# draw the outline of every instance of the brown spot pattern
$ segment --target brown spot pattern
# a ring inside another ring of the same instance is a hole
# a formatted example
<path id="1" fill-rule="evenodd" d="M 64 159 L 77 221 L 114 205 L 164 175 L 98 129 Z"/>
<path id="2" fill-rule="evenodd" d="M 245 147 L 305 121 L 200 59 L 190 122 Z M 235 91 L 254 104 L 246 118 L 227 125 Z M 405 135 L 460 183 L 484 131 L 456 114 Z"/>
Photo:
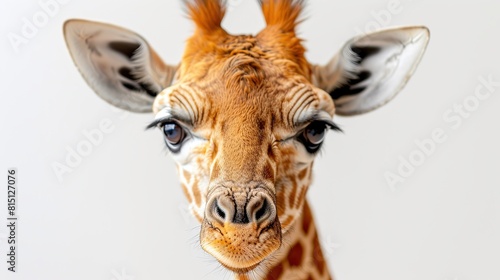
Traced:
<path id="1" fill-rule="evenodd" d="M 198 184 L 197 180 L 194 180 L 191 187 L 194 197 L 195 202 L 198 207 L 201 206 L 201 194 L 199 188 L 198 189 Z"/>
<path id="2" fill-rule="evenodd" d="M 218 163 L 219 162 L 216 162 L 213 167 L 210 177 L 212 178 L 210 179 L 218 178 L 220 174 L 220 167 Z"/>
<path id="3" fill-rule="evenodd" d="M 267 276 L 266 280 L 278 280 L 279 278 L 282 274 L 284 269 L 282 263 L 278 263 L 275 267 L 273 267 Z"/>
<path id="4" fill-rule="evenodd" d="M 183 174 L 182 174 L 186 181 L 187 182 L 189 182 L 191 179 L 191 173 L 190 173 L 184 169 L 182 170 Z"/>
<path id="5" fill-rule="evenodd" d="M 192 198 L 188 191 L 187 187 L 186 186 L 184 183 L 181 183 L 182 191 L 183 189 L 184 194 L 186 197 L 189 203 L 192 203 Z"/>
<path id="6" fill-rule="evenodd" d="M 311 211 L 308 204 L 306 202 L 303 208 L 302 227 L 302 229 L 304 233 L 308 233 L 310 226 L 312 222 L 312 216 Z"/>
<path id="7" fill-rule="evenodd" d="M 296 205 L 295 203 L 294 207 L 299 207 L 301 204 L 305 199 L 307 188 L 308 190 L 307 186 L 302 186 L 299 194 L 296 200 Z"/>
<path id="8" fill-rule="evenodd" d="M 305 168 L 298 173 L 298 177 L 300 180 L 304 180 L 304 179 L 306 176 L 308 171 L 308 167 Z"/>
<path id="9" fill-rule="evenodd" d="M 295 267 L 300 266 L 302 262 L 303 256 L 303 248 L 301 243 L 299 242 L 297 242 L 290 250 L 287 258 L 290 265 L 290 266 Z"/>
<path id="10" fill-rule="evenodd" d="M 289 226 L 292 222 L 294 217 L 292 216 L 287 216 L 287 217 L 281 224 L 283 229 L 284 228 L 285 228 Z"/>
<path id="11" fill-rule="evenodd" d="M 297 188 L 298 186 L 296 181 L 295 178 L 292 182 L 292 188 L 289 197 L 288 196 L 289 202 L 289 207 L 293 208 L 295 203 Z"/>
<path id="12" fill-rule="evenodd" d="M 284 214 L 285 208 L 285 194 L 283 188 L 278 188 L 280 189 L 277 189 L 276 199 L 278 216 L 282 216 Z"/>

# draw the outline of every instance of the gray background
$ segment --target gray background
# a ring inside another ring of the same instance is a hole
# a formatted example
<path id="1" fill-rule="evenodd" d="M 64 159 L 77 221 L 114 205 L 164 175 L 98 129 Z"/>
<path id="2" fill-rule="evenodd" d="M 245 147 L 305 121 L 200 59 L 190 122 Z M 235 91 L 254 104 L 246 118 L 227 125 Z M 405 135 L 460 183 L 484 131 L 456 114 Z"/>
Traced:
<path id="1" fill-rule="evenodd" d="M 8 39 L 11 33 L 20 34 L 24 18 L 29 18 L 43 10 L 37 1 L 3 0 L 1 9 L 0 74 L 2 87 L 0 104 L 1 140 L 0 173 L 13 166 L 19 169 L 19 272 L 15 275 L 6 271 L 5 256 L 7 229 L 0 225 L 0 278 L 29 280 L 90 279 L 114 280 L 187 279 L 229 279 L 230 274 L 221 269 L 216 261 L 199 248 L 197 237 L 199 228 L 186 211 L 187 204 L 182 194 L 173 163 L 167 155 L 159 131 L 143 131 L 153 116 L 130 114 L 115 110 L 95 96 L 74 67 L 62 38 L 62 22 L 73 17 L 104 21 L 124 26 L 142 34 L 169 64 L 178 62 L 186 39 L 194 28 L 181 12 L 179 1 L 138 1 L 66 0 L 29 41 L 15 49 Z M 479 103 L 458 128 L 443 119 L 443 114 L 473 95 L 482 77 L 500 81 L 500 28 L 500 1 L 458 1 L 400 0 L 398 12 L 382 20 L 380 26 L 423 24 L 431 28 L 432 38 L 425 57 L 405 90 L 392 102 L 378 111 L 354 118 L 335 118 L 347 133 L 329 135 L 324 151 L 315 164 L 315 181 L 308 195 L 315 213 L 330 267 L 337 280 L 387 279 L 410 280 L 500 280 L 500 147 L 499 119 L 500 87 L 494 87 L 491 96 Z M 382 9 L 387 12 L 388 0 L 355 0 L 345 1 L 311 0 L 307 9 L 308 19 L 298 28 L 308 50 L 307 57 L 314 63 L 325 63 L 344 42 L 375 22 Z M 447 137 L 405 181 L 391 188 L 383 177 L 386 172 L 397 173 L 401 156 L 407 159 L 417 148 L 415 141 L 430 137 L 433 130 L 441 128 Z M 111 120 L 113 128 L 72 171 L 58 180 L 52 166 L 55 162 L 64 163 L 68 148 L 74 149 L 85 140 L 84 131 L 98 128 L 101 120 Z M 255 1 L 233 1 L 223 24 L 231 33 L 257 33 L 265 24 Z M 6 216 L 6 183 L 1 182 L 0 219 L 3 226 Z"/>

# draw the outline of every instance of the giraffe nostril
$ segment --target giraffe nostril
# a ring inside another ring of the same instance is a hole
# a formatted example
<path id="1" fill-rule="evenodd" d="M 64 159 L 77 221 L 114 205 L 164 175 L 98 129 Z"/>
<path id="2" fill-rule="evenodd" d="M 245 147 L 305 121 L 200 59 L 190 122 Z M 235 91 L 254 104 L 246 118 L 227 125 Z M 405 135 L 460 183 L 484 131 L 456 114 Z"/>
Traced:
<path id="1" fill-rule="evenodd" d="M 210 223 L 215 222 L 219 224 L 224 224 L 230 221 L 232 216 L 234 216 L 235 210 L 234 204 L 230 197 L 222 195 L 218 195 L 209 199 L 206 210 L 206 217 Z"/>
<path id="2" fill-rule="evenodd" d="M 265 226 L 275 220 L 276 216 L 276 209 L 272 197 L 264 191 L 260 189 L 254 191 L 249 195 L 245 192 L 238 192 L 235 194 L 217 193 L 213 195 L 208 200 L 205 212 L 206 216 L 205 217 L 210 224 L 218 226 L 225 226 L 231 224 L 238 224 L 243 225 L 253 223 L 255 223 L 259 226 Z"/>
<path id="3" fill-rule="evenodd" d="M 252 221 L 258 224 L 266 224 L 270 222 L 274 221 L 275 217 L 274 203 L 272 201 L 267 195 L 262 194 L 250 200 L 247 206 L 248 215 Z"/>
<path id="4" fill-rule="evenodd" d="M 226 215 L 223 209 L 220 208 L 218 203 L 216 201 L 215 206 L 216 214 L 223 220 L 225 220 Z"/>
<path id="5" fill-rule="evenodd" d="M 265 215 L 268 211 L 268 204 L 266 199 L 265 198 L 259 210 L 256 212 L 255 217 L 256 221 L 260 221 L 262 217 L 266 216 Z"/>

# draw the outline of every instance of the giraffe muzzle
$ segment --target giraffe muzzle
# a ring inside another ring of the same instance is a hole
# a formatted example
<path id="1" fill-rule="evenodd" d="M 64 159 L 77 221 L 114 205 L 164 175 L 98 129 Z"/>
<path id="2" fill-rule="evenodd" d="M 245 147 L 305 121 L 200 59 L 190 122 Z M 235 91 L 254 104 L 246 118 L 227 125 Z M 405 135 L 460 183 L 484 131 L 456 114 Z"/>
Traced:
<path id="1" fill-rule="evenodd" d="M 272 192 L 265 187 L 248 188 L 244 187 L 219 187 L 209 194 L 205 211 L 205 216 L 200 235 L 202 248 L 216 258 L 225 267 L 239 273 L 244 273 L 254 268 L 267 257 L 279 248 L 281 244 L 281 229 Z"/>

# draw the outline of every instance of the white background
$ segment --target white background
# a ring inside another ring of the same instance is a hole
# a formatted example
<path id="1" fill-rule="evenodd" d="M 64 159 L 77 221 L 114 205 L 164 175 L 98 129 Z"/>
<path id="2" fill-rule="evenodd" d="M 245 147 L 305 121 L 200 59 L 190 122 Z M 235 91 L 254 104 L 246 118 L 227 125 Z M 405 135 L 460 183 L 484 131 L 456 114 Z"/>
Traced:
<path id="1" fill-rule="evenodd" d="M 325 63 L 344 42 L 375 22 L 380 26 L 423 24 L 431 28 L 432 36 L 427 52 L 416 73 L 402 93 L 392 102 L 378 111 L 354 118 L 336 118 L 347 133 L 329 135 L 324 152 L 315 163 L 315 181 L 308 195 L 315 213 L 331 269 L 338 280 L 394 279 L 401 280 L 500 280 L 500 132 L 500 87 L 496 87 L 490 97 L 481 101 L 457 129 L 443 119 L 443 114 L 473 95 L 481 77 L 500 81 L 500 1 L 462 1 L 400 0 L 398 12 L 376 22 L 381 10 L 387 11 L 388 0 L 351 0 L 347 1 L 309 0 L 307 11 L 308 19 L 298 28 L 308 50 L 307 57 L 314 63 Z M 34 14 L 43 11 L 36 0 L 3 0 L 0 12 L 1 99 L 0 104 L 1 141 L 0 170 L 5 181 L 7 167 L 17 167 L 19 174 L 18 274 L 6 272 L 6 183 L 0 183 L 0 279 L 46 280 L 79 279 L 111 280 L 200 279 L 226 279 L 230 276 L 208 255 L 202 252 L 197 242 L 198 226 L 185 210 L 187 205 L 180 188 L 173 163 L 167 154 L 158 131 L 143 131 L 152 116 L 118 112 L 98 98 L 85 83 L 71 61 L 62 36 L 63 21 L 75 17 L 109 22 L 135 30 L 146 38 L 168 63 L 178 63 L 184 43 L 194 28 L 181 11 L 180 1 L 137 1 L 69 0 L 26 42 L 16 48 L 9 41 L 9 34 L 21 34 L 24 17 L 31 21 Z M 447 137 L 404 182 L 390 188 L 384 177 L 385 172 L 397 173 L 401 155 L 405 160 L 418 149 L 414 141 L 429 138 L 435 128 L 442 128 Z M 83 131 L 95 129 L 107 118 L 114 128 L 70 173 L 65 173 L 60 182 L 52 168 L 54 162 L 64 163 L 68 151 L 84 141 Z M 265 24 L 255 1 L 233 1 L 223 24 L 232 33 L 257 33 Z"/>

